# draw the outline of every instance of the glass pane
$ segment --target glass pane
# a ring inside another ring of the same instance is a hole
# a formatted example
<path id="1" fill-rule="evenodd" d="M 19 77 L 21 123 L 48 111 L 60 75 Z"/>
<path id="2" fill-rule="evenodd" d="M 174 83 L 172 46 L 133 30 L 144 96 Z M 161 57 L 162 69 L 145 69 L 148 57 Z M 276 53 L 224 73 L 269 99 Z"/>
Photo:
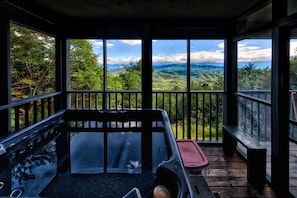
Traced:
<path id="1" fill-rule="evenodd" d="M 296 37 L 291 36 L 290 43 L 290 90 L 295 91 L 297 90 L 297 36 Z M 297 31 L 296 30 L 296 35 L 297 35 Z"/>
<path id="2" fill-rule="evenodd" d="M 295 29 L 291 31 L 290 46 L 290 79 L 290 93 L 291 97 L 290 104 L 290 119 L 296 122 L 297 118 L 297 93 L 296 95 L 297 89 L 297 29 Z M 295 198 L 297 195 L 297 178 L 296 167 L 297 145 L 293 140 L 289 145 L 289 175 L 290 181 L 289 179 L 289 184 L 290 194 L 291 192 Z M 289 137 L 294 140 L 297 141 L 297 125 L 290 122 L 289 127 Z"/>
<path id="3" fill-rule="evenodd" d="M 297 1 L 295 0 L 288 0 L 288 8 L 287 6 L 288 10 L 288 16 L 293 14 L 297 13 Z"/>
<path id="4" fill-rule="evenodd" d="M 152 157 L 153 168 L 153 172 L 155 173 L 157 168 L 161 162 L 165 161 L 169 160 L 168 151 L 167 152 L 168 145 L 166 145 L 166 141 L 165 137 L 164 132 L 153 132 L 152 135 L 153 140 L 152 151 L 153 159 Z"/>
<path id="5" fill-rule="evenodd" d="M 107 90 L 141 90 L 141 53 L 142 45 L 141 40 L 107 40 L 107 51 Z"/>
<path id="6" fill-rule="evenodd" d="M 10 58 L 11 64 L 11 89 L 12 99 L 15 100 L 25 98 L 55 91 L 56 76 L 55 73 L 55 39 L 52 37 L 44 34 L 25 27 L 10 23 L 10 44 L 11 54 Z"/>
<path id="7" fill-rule="evenodd" d="M 71 169 L 71 173 L 85 174 L 89 174 L 102 173 L 104 164 L 104 142 L 103 133 L 93 132 L 82 132 L 78 133 L 72 132 L 74 133 L 70 133 L 71 137 L 70 142 L 70 153 Z"/>
<path id="8" fill-rule="evenodd" d="M 191 90 L 223 90 L 224 88 L 224 40 L 190 40 L 190 70 Z"/>
<path id="9" fill-rule="evenodd" d="M 245 39 L 238 42 L 238 91 L 242 93 L 269 101 L 271 100 L 271 59 L 271 55 L 272 51 L 271 50 L 272 44 L 271 39 Z"/>
<path id="10" fill-rule="evenodd" d="M 187 63 L 187 40 L 153 40 L 153 55 L 152 59 L 153 63 L 152 62 L 153 68 L 153 90 L 186 90 Z"/>
<path id="11" fill-rule="evenodd" d="M 103 90 L 103 51 L 102 44 L 103 44 L 102 40 L 92 40 L 74 39 L 70 39 L 70 73 L 71 77 L 70 81 L 71 89 L 74 90 Z"/>
<path id="12" fill-rule="evenodd" d="M 271 107 L 270 103 L 271 97 L 271 46 L 271 39 L 258 39 L 245 39 L 239 42 L 238 43 L 238 67 L 237 71 L 238 75 L 237 77 L 238 81 L 238 92 L 246 95 L 248 98 L 238 96 L 238 126 L 249 135 L 262 145 L 267 148 L 267 167 L 266 172 L 268 177 L 271 178 Z M 267 101 L 267 103 L 260 101 Z"/>
<path id="13" fill-rule="evenodd" d="M 108 155 L 107 164 L 107 172 L 118 173 L 125 173 L 138 174 L 142 173 L 141 147 L 141 133 L 130 132 L 126 132 L 118 133 L 112 132 L 108 134 L 108 141 L 107 146 L 108 144 L 107 157 Z"/>

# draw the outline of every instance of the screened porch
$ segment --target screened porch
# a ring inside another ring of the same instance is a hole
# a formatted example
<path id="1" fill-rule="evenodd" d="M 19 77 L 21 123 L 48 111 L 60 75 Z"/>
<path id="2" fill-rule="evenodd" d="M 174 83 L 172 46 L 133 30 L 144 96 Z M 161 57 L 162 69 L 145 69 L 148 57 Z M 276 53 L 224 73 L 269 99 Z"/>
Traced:
<path id="1" fill-rule="evenodd" d="M 80 125 L 70 123 L 72 131 L 69 137 L 63 133 L 65 125 L 59 125 L 69 118 L 67 112 L 84 112 L 165 110 L 174 139 L 191 139 L 207 151 L 209 159 L 214 159 L 208 149 L 214 147 L 214 152 L 222 154 L 222 158 L 227 158 L 226 153 L 215 151 L 224 147 L 224 126 L 237 127 L 248 139 L 237 142 L 235 155 L 240 155 L 245 163 L 249 163 L 249 147 L 243 144 L 250 140 L 265 150 L 265 184 L 264 191 L 253 191 L 252 196 L 266 196 L 297 197 L 297 128 L 297 101 L 295 97 L 297 87 L 297 30 L 297 3 L 293 0 L 246 0 L 239 2 L 228 0 L 219 2 L 210 0 L 206 1 L 125 1 L 51 1 L 45 2 L 37 0 L 25 1 L 5 0 L 0 2 L 0 57 L 0 91 L 0 151 L 1 169 L 10 171 L 0 171 L 0 196 L 6 196 L 11 194 L 16 183 L 34 180 L 31 173 L 32 165 L 21 168 L 17 160 L 26 160 L 29 154 L 34 146 L 41 147 L 51 139 L 59 139 L 55 144 L 56 159 L 38 159 L 40 164 L 54 162 L 53 168 L 57 175 L 63 175 L 71 155 L 71 145 L 70 136 L 83 131 L 80 127 L 92 131 L 93 123 L 87 123 L 85 128 L 84 118 L 74 113 Z M 222 197 L 227 194 L 222 193 L 213 181 L 205 176 L 209 186 L 216 186 L 213 191 Z M 103 172 L 108 171 L 107 156 L 102 166 Z M 7 150 L 18 157 L 6 159 Z M 216 164 L 217 160 L 209 160 L 211 171 Z M 147 159 L 142 159 L 142 168 L 152 167 L 145 163 Z M 108 145 L 108 138 L 102 135 L 104 145 Z M 142 155 L 152 153 L 143 148 Z M 157 123 L 162 119 L 157 116 L 153 123 Z M 152 127 L 158 131 L 161 127 L 157 124 Z M 40 191 L 46 192 L 45 187 L 49 184 L 44 184 Z M 167 130 L 167 120 L 161 126 Z M 222 176 L 221 184 L 229 177 Z M 58 127 L 52 132 L 48 127 Z M 144 119 L 141 125 L 147 126 Z M 236 185 L 231 188 L 240 188 Z"/>

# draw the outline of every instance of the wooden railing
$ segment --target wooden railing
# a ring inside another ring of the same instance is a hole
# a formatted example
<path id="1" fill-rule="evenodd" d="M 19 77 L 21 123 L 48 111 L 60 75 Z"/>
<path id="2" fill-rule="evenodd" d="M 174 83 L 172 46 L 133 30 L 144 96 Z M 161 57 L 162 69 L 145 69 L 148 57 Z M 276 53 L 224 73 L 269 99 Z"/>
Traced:
<path id="1" fill-rule="evenodd" d="M 245 132 L 257 140 L 266 142 L 271 140 L 271 107 L 270 96 L 271 92 L 263 91 L 246 91 L 244 92 L 240 92 L 236 94 L 238 102 L 237 101 L 238 107 L 238 126 Z"/>
<path id="2" fill-rule="evenodd" d="M 203 142 L 222 142 L 223 106 L 223 91 L 194 91 L 153 91 L 152 98 L 152 108 L 158 108 L 166 110 L 169 116 L 172 129 L 176 138 L 185 139 L 191 139 Z M 238 103 L 238 125 L 251 135 L 260 141 L 270 141 L 271 137 L 271 114 L 270 91 L 242 91 L 237 93 Z M 68 108 L 73 109 L 138 109 L 142 108 L 142 95 L 141 91 L 80 91 L 76 90 L 67 92 L 69 97 Z M 0 111 L 10 109 L 11 125 L 11 133 L 31 125 L 55 113 L 55 102 L 61 93 L 57 92 L 19 100 L 13 101 L 8 105 L 0 106 Z M 290 101 L 290 139 L 297 141 L 297 126 L 292 103 Z"/>
<path id="3" fill-rule="evenodd" d="M 11 104 L 0 106 L 0 111 L 10 110 L 10 122 L 11 129 L 12 130 L 7 133 L 14 133 L 15 131 L 19 131 L 20 129 L 25 128 L 37 122 L 46 118 L 55 113 L 55 102 L 56 98 L 61 94 L 58 92 L 54 92 L 56 93 L 51 93 L 32 97 L 23 99 L 15 100 L 10 103 Z"/>
<path id="4" fill-rule="evenodd" d="M 222 127 L 223 117 L 222 113 L 223 109 L 223 91 L 193 91 L 189 92 L 185 91 L 153 91 L 152 108 L 157 108 L 166 110 L 169 116 L 171 125 L 176 138 L 189 139 L 206 142 L 222 142 Z M 105 91 L 107 92 L 99 91 L 69 91 L 69 108 L 74 109 L 137 109 L 142 108 L 142 96 L 141 91 Z"/>

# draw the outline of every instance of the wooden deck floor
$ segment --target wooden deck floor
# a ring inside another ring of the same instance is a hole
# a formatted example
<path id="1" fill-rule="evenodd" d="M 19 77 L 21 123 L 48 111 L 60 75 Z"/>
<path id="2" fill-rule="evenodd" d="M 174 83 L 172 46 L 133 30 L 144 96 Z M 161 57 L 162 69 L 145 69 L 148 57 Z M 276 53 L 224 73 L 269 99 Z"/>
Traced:
<path id="1" fill-rule="evenodd" d="M 268 184 L 266 184 L 262 193 L 260 194 L 251 186 L 247 180 L 246 173 L 247 175 L 246 163 L 244 159 L 240 155 L 236 153 L 232 156 L 228 157 L 223 154 L 222 147 L 218 145 L 214 146 L 210 145 L 199 145 L 204 152 L 209 162 L 209 166 L 207 167 L 206 178 L 208 184 L 213 192 L 219 194 L 221 198 L 239 198 L 247 197 L 251 198 L 255 197 L 266 198 L 273 198 L 277 196 L 275 194 Z"/>
<path id="2" fill-rule="evenodd" d="M 290 149 L 289 168 L 289 172 L 290 180 L 289 178 L 290 191 L 294 197 L 297 197 L 297 164 L 297 144 L 291 142 L 290 145 Z"/>

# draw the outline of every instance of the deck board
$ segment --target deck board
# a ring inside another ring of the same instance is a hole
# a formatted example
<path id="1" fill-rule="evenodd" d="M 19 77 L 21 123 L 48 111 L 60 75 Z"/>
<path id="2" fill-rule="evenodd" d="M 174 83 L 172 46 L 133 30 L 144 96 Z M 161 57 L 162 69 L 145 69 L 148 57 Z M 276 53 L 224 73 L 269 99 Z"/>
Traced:
<path id="1" fill-rule="evenodd" d="M 237 152 L 231 156 L 225 156 L 223 152 L 222 146 L 218 145 L 199 145 L 208 159 L 209 163 L 206 173 L 206 179 L 212 191 L 219 194 L 221 198 L 249 197 L 272 198 L 277 197 L 273 191 L 267 183 L 265 186 L 263 191 L 260 195 L 249 183 L 246 176 L 247 166 L 245 161 Z"/>

